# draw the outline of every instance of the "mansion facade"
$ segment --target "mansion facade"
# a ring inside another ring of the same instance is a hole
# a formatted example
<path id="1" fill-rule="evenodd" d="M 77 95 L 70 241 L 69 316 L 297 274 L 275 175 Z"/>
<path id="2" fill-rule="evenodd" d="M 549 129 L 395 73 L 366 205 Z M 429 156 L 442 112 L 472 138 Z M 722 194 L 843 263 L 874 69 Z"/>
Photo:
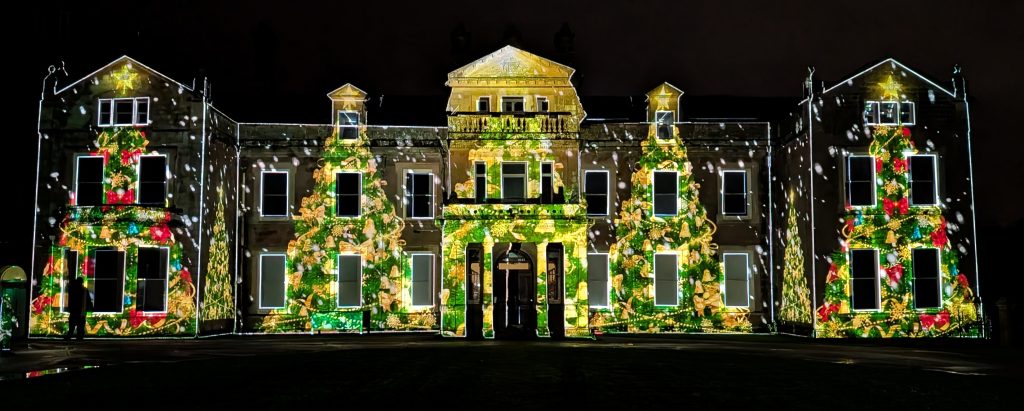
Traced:
<path id="1" fill-rule="evenodd" d="M 978 292 L 968 106 L 960 76 L 944 87 L 890 58 L 831 85 L 808 76 L 804 95 L 766 116 L 690 117 L 683 91 L 666 81 L 618 113 L 587 114 L 588 98 L 577 95 L 571 68 L 508 45 L 448 74 L 447 124 L 376 124 L 368 93 L 349 83 L 329 93 L 332 117 L 323 124 L 238 123 L 209 102 L 207 87 L 182 84 L 126 56 L 75 82 L 49 85 L 41 103 L 38 194 L 29 332 L 32 337 L 60 336 L 67 330 L 67 283 L 82 275 L 93 303 L 85 324 L 89 335 L 143 337 L 240 333 L 424 331 L 469 338 L 586 337 L 596 333 L 675 332 L 782 332 L 821 337 L 982 337 L 982 311 Z M 596 103 L 592 112 L 616 110 Z"/>

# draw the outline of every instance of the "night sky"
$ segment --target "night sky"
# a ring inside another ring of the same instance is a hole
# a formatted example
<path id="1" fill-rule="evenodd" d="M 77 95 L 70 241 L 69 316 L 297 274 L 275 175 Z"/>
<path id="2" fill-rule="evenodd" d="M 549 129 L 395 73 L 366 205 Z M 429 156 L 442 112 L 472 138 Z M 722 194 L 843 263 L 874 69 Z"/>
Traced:
<path id="1" fill-rule="evenodd" d="M 15 263 L 27 267 L 30 247 L 38 94 L 47 65 L 63 62 L 73 82 L 125 53 L 185 84 L 199 83 L 204 75 L 211 79 L 214 104 L 238 121 L 285 122 L 329 122 L 327 92 L 349 81 L 373 95 L 444 95 L 447 72 L 495 50 L 514 37 L 523 49 L 575 67 L 581 96 L 639 95 L 666 79 L 692 95 L 799 96 L 808 65 L 816 66 L 816 76 L 830 85 L 869 64 L 891 56 L 947 87 L 953 65 L 960 64 L 968 81 L 975 149 L 976 199 L 982 247 L 1020 225 L 1024 215 L 1020 153 L 1024 143 L 1018 124 L 1024 69 L 1024 3 L 1013 1 L 960 2 L 944 1 L 874 2 L 762 2 L 715 1 L 704 3 L 672 1 L 510 2 L 504 6 L 478 1 L 444 1 L 444 8 L 423 1 L 408 5 L 379 1 L 338 3 L 327 6 L 293 7 L 271 6 L 249 1 L 228 1 L 212 7 L 201 1 L 169 2 L 122 2 L 42 1 L 19 13 L 8 9 L 4 28 L 10 73 L 5 78 L 17 91 L 5 99 L 11 130 L 7 155 L 18 165 L 5 180 L 12 186 L 2 200 L 8 221 L 0 234 L 0 264 Z M 574 35 L 572 53 L 555 46 L 555 35 L 566 23 Z M 454 47 L 452 34 L 461 25 L 468 34 L 468 46 Z M 444 111 L 443 105 L 424 109 Z"/>

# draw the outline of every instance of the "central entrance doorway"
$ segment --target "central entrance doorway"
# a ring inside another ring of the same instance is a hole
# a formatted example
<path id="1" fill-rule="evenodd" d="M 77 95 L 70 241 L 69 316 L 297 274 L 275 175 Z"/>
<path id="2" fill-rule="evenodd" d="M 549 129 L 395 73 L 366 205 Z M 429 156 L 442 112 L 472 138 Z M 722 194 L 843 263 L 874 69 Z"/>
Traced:
<path id="1" fill-rule="evenodd" d="M 495 260 L 493 273 L 494 295 L 494 326 L 496 338 L 523 338 L 536 337 L 537 320 L 536 295 L 536 275 L 533 261 L 527 253 L 520 249 L 520 244 L 514 242 L 509 249 Z"/>

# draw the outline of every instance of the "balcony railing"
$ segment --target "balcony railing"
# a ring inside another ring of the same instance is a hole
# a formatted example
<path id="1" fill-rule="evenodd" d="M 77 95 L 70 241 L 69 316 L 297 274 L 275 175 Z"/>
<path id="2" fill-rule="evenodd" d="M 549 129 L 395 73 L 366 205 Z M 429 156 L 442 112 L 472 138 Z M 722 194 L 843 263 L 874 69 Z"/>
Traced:
<path id="1" fill-rule="evenodd" d="M 576 117 L 568 112 L 491 113 L 466 112 L 459 112 L 448 115 L 448 121 L 449 133 L 510 133 L 514 134 L 539 133 L 555 134 L 564 133 L 579 133 L 579 126 Z"/>

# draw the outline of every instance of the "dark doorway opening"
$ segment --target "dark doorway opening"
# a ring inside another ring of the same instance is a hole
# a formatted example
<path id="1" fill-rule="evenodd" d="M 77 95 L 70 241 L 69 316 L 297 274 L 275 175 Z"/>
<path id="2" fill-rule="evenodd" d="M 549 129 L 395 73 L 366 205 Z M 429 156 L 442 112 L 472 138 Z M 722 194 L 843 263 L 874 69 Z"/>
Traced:
<path id="1" fill-rule="evenodd" d="M 520 249 L 520 243 L 513 243 L 509 249 L 495 260 L 493 273 L 494 295 L 494 326 L 496 338 L 529 338 L 536 337 L 537 318 L 536 299 L 536 276 L 533 261 L 527 253 Z"/>

